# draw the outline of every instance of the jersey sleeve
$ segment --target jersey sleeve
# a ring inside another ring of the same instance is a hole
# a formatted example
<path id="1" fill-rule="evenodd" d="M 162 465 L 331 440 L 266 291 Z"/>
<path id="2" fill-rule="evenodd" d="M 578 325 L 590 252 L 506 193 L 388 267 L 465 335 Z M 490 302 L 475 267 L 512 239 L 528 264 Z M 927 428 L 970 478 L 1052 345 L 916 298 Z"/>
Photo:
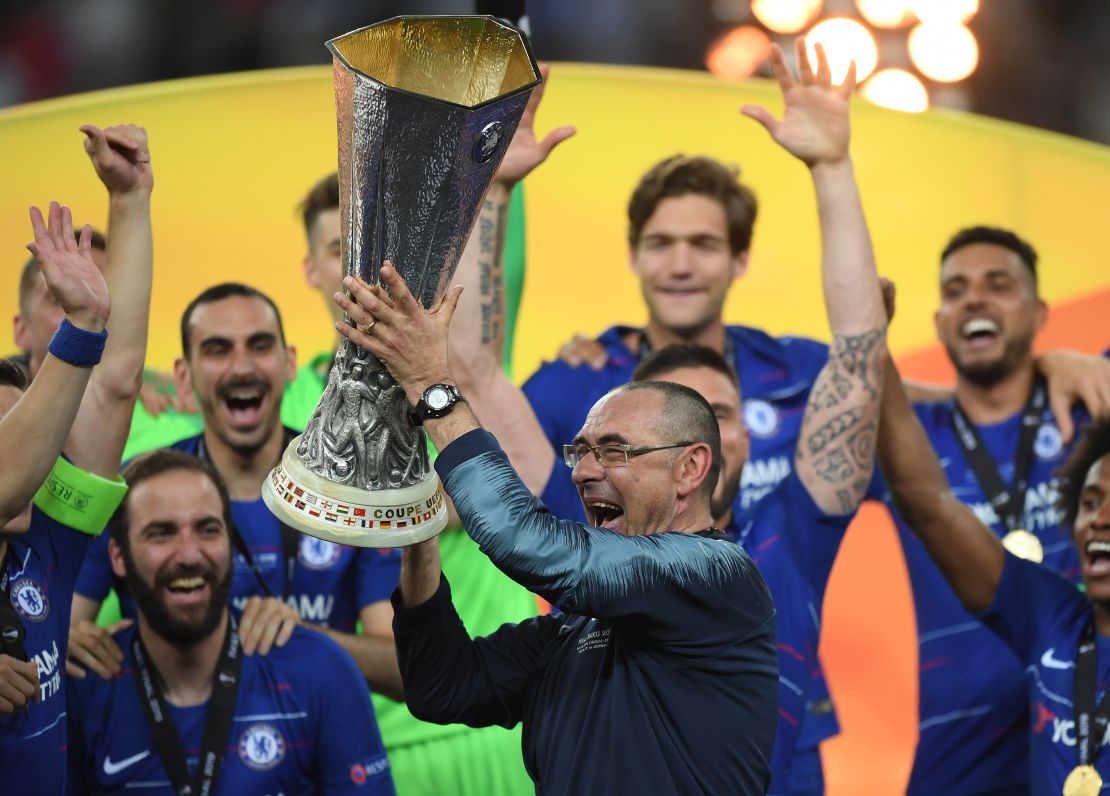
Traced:
<path id="1" fill-rule="evenodd" d="M 99 603 L 106 598 L 114 583 L 114 576 L 109 559 L 108 548 L 109 534 L 102 534 L 88 549 L 80 568 L 76 581 L 75 592 L 82 596 Z"/>
<path id="2" fill-rule="evenodd" d="M 766 586 L 750 558 L 739 546 L 686 533 L 661 533 L 644 536 L 628 536 L 555 518 L 524 486 L 492 436 L 480 429 L 462 436 L 442 451 L 435 465 L 466 529 L 493 563 L 512 579 L 567 612 L 601 618 L 620 626 L 622 631 L 649 638 L 693 659 L 720 651 L 720 644 L 734 643 L 763 625 L 774 613 Z"/>
<path id="3" fill-rule="evenodd" d="M 312 631 L 296 631 L 311 634 L 319 649 L 313 649 L 311 677 L 306 670 L 304 681 L 312 683 L 316 722 L 317 781 L 322 785 L 322 793 L 332 796 L 351 794 L 379 796 L 393 796 L 395 792 L 388 760 L 365 683 L 352 658 L 330 639 Z"/>
<path id="4" fill-rule="evenodd" d="M 445 577 L 441 577 L 440 585 L 433 596 L 417 606 L 404 607 L 398 591 L 394 596 L 394 634 L 401 674 L 406 687 L 406 703 L 415 718 L 439 724 L 459 723 L 474 727 L 499 726 L 511 728 L 521 720 L 527 689 L 538 668 L 544 648 L 558 632 L 562 620 L 549 616 L 536 617 L 517 624 L 507 624 L 488 636 L 471 639 L 452 603 L 450 587 Z"/>
<path id="5" fill-rule="evenodd" d="M 785 510 L 781 528 L 794 557 L 817 594 L 823 593 L 839 548 L 848 527 L 855 514 L 828 514 L 817 505 L 796 472 L 792 471 L 781 484 L 779 488 L 764 500 L 778 500 Z"/>
<path id="6" fill-rule="evenodd" d="M 397 549 L 384 549 L 362 548 L 357 551 L 357 590 L 358 606 L 360 610 L 369 605 L 388 600 L 399 582 L 401 551 Z"/>
<path id="7" fill-rule="evenodd" d="M 552 447 L 557 453 L 561 453 L 561 445 L 570 441 L 560 409 L 559 397 L 566 388 L 570 369 L 562 362 L 545 362 L 524 384 L 522 389 Z"/>
<path id="8" fill-rule="evenodd" d="M 1063 577 L 1042 565 L 1019 558 L 1006 551 L 1003 572 L 993 604 L 980 617 L 1017 655 L 1024 664 L 1032 664 L 1039 653 L 1043 636 L 1055 626 L 1089 607 L 1088 600 L 1076 587 Z"/>

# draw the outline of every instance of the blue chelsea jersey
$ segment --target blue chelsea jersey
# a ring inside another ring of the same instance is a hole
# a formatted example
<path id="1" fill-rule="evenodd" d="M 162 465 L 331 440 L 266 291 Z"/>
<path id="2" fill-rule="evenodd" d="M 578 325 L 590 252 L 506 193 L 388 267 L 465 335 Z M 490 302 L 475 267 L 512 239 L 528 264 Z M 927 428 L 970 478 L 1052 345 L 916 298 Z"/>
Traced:
<path id="1" fill-rule="evenodd" d="M 1028 779 L 1028 708 L 1022 662 L 981 623 L 964 609 L 920 541 L 893 509 L 889 492 L 877 472 L 870 494 L 886 502 L 897 526 L 913 592 L 919 644 L 919 739 L 908 794 L 981 794 L 998 787 L 1023 785 Z M 1060 527 L 1062 514 L 1057 507 L 1058 488 L 1053 474 L 1069 453 L 1051 413 L 1046 409 L 1035 443 L 1024 508 L 1023 528 L 1037 535 L 1044 549 L 1044 564 L 1074 582 L 1079 578 L 1077 555 L 1071 540 Z M 952 426 L 953 401 L 917 404 L 915 410 L 943 468 L 952 492 L 1001 538 L 1008 532 L 992 507 L 962 451 Z M 1013 484 L 1015 459 L 1022 418 L 1021 411 L 1002 423 L 975 426 L 1005 484 Z M 1073 414 L 1078 426 L 1086 417 L 1079 409 Z"/>
<path id="2" fill-rule="evenodd" d="M 1025 670 L 1025 693 L 1030 712 L 1025 734 L 1029 752 L 1024 762 L 1032 794 L 1060 794 L 1069 772 L 1078 765 L 1077 740 L 1074 716 L 1075 666 L 1080 639 L 1088 622 L 1093 620 L 1093 605 L 1073 584 L 1047 568 L 1007 554 L 1002 578 L 993 604 L 982 620 L 996 632 Z M 1096 706 L 1100 703 L 1110 680 L 1110 639 L 1096 634 L 1097 658 Z M 1104 781 L 1110 781 L 1110 733 L 1092 739 L 1091 749 L 1092 761 Z"/>
<path id="3" fill-rule="evenodd" d="M 216 794 L 284 794 L 343 794 L 392 795 L 394 791 L 388 762 L 364 682 L 352 660 L 334 641 L 314 631 L 297 628 L 286 647 L 242 658 L 239 689 Z M 90 673 L 84 680 L 69 679 L 70 793 L 173 795 L 173 790 L 154 742 L 134 680 L 131 641 L 136 629 L 132 626 L 114 636 L 126 656 L 120 674 L 108 681 Z M 168 706 L 191 774 L 195 776 L 208 704 L 184 708 Z"/>
<path id="4" fill-rule="evenodd" d="M 817 506 L 795 472 L 791 472 L 774 491 L 756 503 L 744 524 L 729 529 L 756 564 L 774 599 L 776 614 L 776 641 L 779 671 L 779 705 L 776 735 L 771 762 L 772 776 L 769 794 L 799 792 L 798 770 L 820 765 L 819 760 L 800 756 L 816 749 L 816 742 L 837 733 L 835 718 L 830 712 L 824 726 L 819 726 L 820 717 L 812 716 L 810 701 L 827 695 L 817 654 L 820 635 L 820 620 L 825 592 L 835 557 L 853 515 L 828 515 Z"/>
<path id="5" fill-rule="evenodd" d="M 25 628 L 24 647 L 29 659 L 37 664 L 42 701 L 10 715 L 0 715 L 0 768 L 5 796 L 59 794 L 65 790 L 67 735 L 67 705 L 63 680 L 73 589 L 78 570 L 93 537 L 76 531 L 50 518 L 36 507 L 32 508 L 30 529 L 24 534 L 9 536 L 6 572 L 9 580 L 10 599 Z"/>
<path id="6" fill-rule="evenodd" d="M 387 600 L 399 581 L 400 551 L 353 548 L 298 533 L 299 539 L 288 601 L 304 620 L 344 632 L 353 633 L 361 608 L 376 602 Z M 282 549 L 282 526 L 260 497 L 250 501 L 232 501 L 232 517 L 251 553 L 260 575 L 275 596 L 286 594 L 286 572 Z M 81 570 L 76 589 L 77 593 L 99 602 L 107 596 L 109 589 L 114 587 L 119 595 L 123 617 L 136 618 L 136 608 L 124 581 L 113 576 L 107 552 L 108 539 L 106 534 L 94 546 Z M 233 574 L 230 602 L 235 611 L 241 611 L 249 597 L 266 595 L 249 564 L 237 549 L 233 548 Z M 196 456 L 201 437 L 195 436 L 178 442 L 171 447 Z"/>
<path id="7" fill-rule="evenodd" d="M 827 360 L 827 345 L 804 338 L 771 336 L 759 330 L 741 326 L 727 326 L 733 367 L 739 375 L 745 424 L 751 435 L 751 450 L 742 475 L 740 507 L 744 514 L 792 471 L 794 452 L 810 389 Z M 585 515 L 571 481 L 570 470 L 562 464 L 562 445 L 570 442 L 579 431 L 591 407 L 609 391 L 628 382 L 637 363 L 637 353 L 629 351 L 621 336 L 637 330 L 618 326 L 606 330 L 599 339 L 609 357 L 600 372 L 586 365 L 571 367 L 562 361 L 547 362 L 522 387 L 555 452 L 555 465 L 542 498 L 547 506 L 567 506 L 566 518 L 584 522 Z"/>

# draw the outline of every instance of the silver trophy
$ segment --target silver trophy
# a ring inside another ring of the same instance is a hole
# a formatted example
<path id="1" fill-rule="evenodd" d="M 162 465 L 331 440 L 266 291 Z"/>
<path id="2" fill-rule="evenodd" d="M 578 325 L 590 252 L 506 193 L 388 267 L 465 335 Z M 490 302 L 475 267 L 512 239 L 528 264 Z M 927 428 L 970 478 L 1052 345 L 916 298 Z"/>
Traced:
<path id="1" fill-rule="evenodd" d="M 484 198 L 540 74 L 528 42 L 519 30 L 490 16 L 399 17 L 351 32 L 326 43 L 333 56 L 338 125 L 340 202 L 344 271 L 376 284 L 383 260 L 391 260 L 415 297 L 428 308 L 447 288 Z M 338 349 L 326 388 L 303 434 L 294 439 L 262 488 L 268 508 L 285 523 L 317 538 L 363 547 L 398 547 L 429 539 L 446 527 L 447 511 L 421 429 L 410 423 L 407 397 L 378 359 L 344 339 Z"/>

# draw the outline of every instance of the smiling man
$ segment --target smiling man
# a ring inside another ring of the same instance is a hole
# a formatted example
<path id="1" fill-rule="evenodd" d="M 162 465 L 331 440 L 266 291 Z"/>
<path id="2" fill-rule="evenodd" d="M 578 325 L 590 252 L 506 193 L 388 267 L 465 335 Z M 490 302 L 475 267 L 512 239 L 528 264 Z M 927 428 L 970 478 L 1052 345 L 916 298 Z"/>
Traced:
<path id="1" fill-rule="evenodd" d="M 929 441 L 891 366 L 888 370 L 881 417 L 880 460 L 897 507 L 965 609 L 993 631 L 1007 659 L 988 670 L 992 680 L 980 689 L 995 694 L 1009 694 L 1013 687 L 1011 674 L 1024 675 L 1023 701 L 1032 712 L 1028 722 L 1013 727 L 1024 739 L 1025 756 L 1012 758 L 1008 781 L 997 782 L 991 793 L 1098 794 L 1110 776 L 1110 756 L 1105 751 L 1110 714 L 1105 700 L 1095 702 L 1110 677 L 1110 506 L 1110 420 L 1100 419 L 1085 432 L 1061 471 L 1063 524 L 1073 528 L 1072 544 L 1087 594 L 1048 567 L 1008 552 L 997 531 L 950 489 L 937 457 L 928 454 Z M 975 647 L 965 643 L 963 654 L 977 653 Z"/>
<path id="2" fill-rule="evenodd" d="M 1074 548 L 1062 532 L 1056 471 L 1070 452 L 1061 432 L 1063 419 L 1055 415 L 1033 354 L 1033 340 L 1046 321 L 1048 309 L 1038 292 L 1038 255 L 1031 245 L 1010 230 L 976 225 L 958 232 L 943 246 L 939 272 L 940 304 L 935 316 L 936 331 L 957 373 L 955 396 L 941 402 L 915 403 L 913 407 L 954 493 L 1015 554 L 1041 562 L 1070 579 L 1080 577 Z M 913 592 L 919 645 L 919 737 L 908 792 L 911 796 L 944 793 L 956 796 L 1004 792 L 1027 793 L 1029 706 L 1021 661 L 963 607 L 913 528 L 894 508 L 890 492 L 878 477 L 869 492 L 889 505 L 898 529 Z M 1074 427 L 1087 420 L 1087 411 L 1079 405 L 1066 415 Z M 1102 364 L 1094 359 L 1087 366 L 1093 373 Z"/>
<path id="3" fill-rule="evenodd" d="M 77 792 L 120 792 L 137 786 L 154 793 L 394 794 L 388 764 L 365 687 L 354 663 L 335 642 L 319 634 L 297 627 L 286 645 L 265 656 L 244 656 L 227 601 L 232 581 L 231 500 L 211 465 L 178 451 L 164 450 L 144 455 L 124 469 L 130 492 L 109 523 L 111 565 L 115 574 L 126 580 L 138 606 L 138 626 L 123 629 L 114 637 L 123 655 L 120 673 L 109 680 L 94 676 L 69 680 L 69 758 L 73 789 Z"/>
<path id="4" fill-rule="evenodd" d="M 193 390 L 204 420 L 204 432 L 175 443 L 172 447 L 211 463 L 227 485 L 232 501 L 236 546 L 230 598 L 237 613 L 243 611 L 244 652 L 268 651 L 275 638 L 284 641 L 294 622 L 305 621 L 322 628 L 353 655 L 373 689 L 399 699 L 401 690 L 391 635 L 388 596 L 397 582 L 399 561 L 395 553 L 347 547 L 309 537 L 281 524 L 261 500 L 261 484 L 278 461 L 295 432 L 281 425 L 280 415 L 284 386 L 295 374 L 295 352 L 286 344 L 280 314 L 269 296 L 240 283 L 226 283 L 206 289 L 189 304 L 180 320 L 183 354 L 174 367 L 180 391 Z M 74 604 L 71 656 L 78 665 L 92 667 L 104 677 L 118 672 L 119 655 L 102 653 L 113 646 L 107 632 L 91 623 L 110 588 L 115 585 L 125 617 L 135 617 L 135 606 L 127 587 L 110 568 L 107 539 L 98 540 L 82 568 Z M 356 621 L 362 621 L 363 635 L 355 634 Z"/>

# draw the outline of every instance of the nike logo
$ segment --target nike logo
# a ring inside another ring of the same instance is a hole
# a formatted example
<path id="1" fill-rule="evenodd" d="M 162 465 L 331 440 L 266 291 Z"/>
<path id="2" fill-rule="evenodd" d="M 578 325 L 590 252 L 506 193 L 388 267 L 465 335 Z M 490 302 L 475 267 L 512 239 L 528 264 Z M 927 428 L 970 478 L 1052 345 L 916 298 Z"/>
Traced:
<path id="1" fill-rule="evenodd" d="M 111 761 L 110 756 L 105 758 L 103 764 L 103 770 L 105 775 L 112 776 L 143 759 L 149 755 L 151 751 L 147 750 L 117 762 Z"/>
<path id="2" fill-rule="evenodd" d="M 1042 654 L 1041 663 L 1045 668 L 1062 670 L 1071 669 L 1075 666 L 1074 662 L 1057 659 L 1053 656 L 1054 648 L 1050 648 Z"/>

